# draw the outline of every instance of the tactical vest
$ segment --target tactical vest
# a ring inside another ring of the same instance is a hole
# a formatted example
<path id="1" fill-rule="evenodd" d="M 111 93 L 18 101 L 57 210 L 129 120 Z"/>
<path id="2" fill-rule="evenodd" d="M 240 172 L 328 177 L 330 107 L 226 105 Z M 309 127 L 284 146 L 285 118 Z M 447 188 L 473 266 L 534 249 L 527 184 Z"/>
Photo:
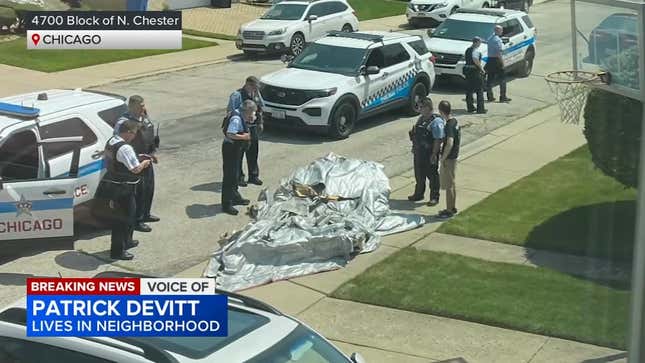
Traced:
<path id="1" fill-rule="evenodd" d="M 107 171 L 104 177 L 104 180 L 117 183 L 135 183 L 139 181 L 139 177 L 133 173 L 122 163 L 117 160 L 117 152 L 122 146 L 127 145 L 125 141 L 118 142 L 112 146 L 109 139 L 106 145 L 104 156 L 104 161 Z"/>
<path id="2" fill-rule="evenodd" d="M 154 125 L 146 117 L 141 121 L 137 119 L 132 118 L 129 113 L 125 113 L 122 117 L 126 118 L 130 120 L 138 123 L 140 127 L 135 138 L 132 142 L 132 146 L 137 154 L 146 154 L 153 153 L 156 149 Z"/>
<path id="3" fill-rule="evenodd" d="M 429 129 L 429 125 L 433 122 L 437 115 L 433 114 L 429 119 L 423 119 L 421 116 L 415 125 L 414 130 L 414 146 L 423 149 L 431 149 L 434 140 L 432 133 Z"/>

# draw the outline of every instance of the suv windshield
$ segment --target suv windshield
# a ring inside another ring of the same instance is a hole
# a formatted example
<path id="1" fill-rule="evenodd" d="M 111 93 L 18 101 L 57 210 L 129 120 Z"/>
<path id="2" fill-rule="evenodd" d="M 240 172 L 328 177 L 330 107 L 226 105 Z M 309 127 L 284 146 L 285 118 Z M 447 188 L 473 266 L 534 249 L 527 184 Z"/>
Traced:
<path id="1" fill-rule="evenodd" d="M 332 363 L 350 363 L 345 357 L 326 341 L 312 331 L 303 326 L 299 326 L 285 338 L 272 347 L 244 363 L 280 363 L 303 362 Z"/>
<path id="2" fill-rule="evenodd" d="M 298 20 L 302 17 L 307 5 L 299 4 L 277 4 L 268 10 L 260 19 L 273 20 Z"/>
<path id="3" fill-rule="evenodd" d="M 440 38 L 457 40 L 470 41 L 476 36 L 481 37 L 485 42 L 493 33 L 495 24 L 491 23 L 474 22 L 452 19 L 446 19 L 442 24 L 438 26 L 432 34 L 432 38 Z"/>
<path id="4" fill-rule="evenodd" d="M 366 53 L 365 49 L 359 48 L 354 48 L 340 47 L 322 44 L 314 43 L 303 50 L 301 54 L 293 60 L 289 67 L 294 68 L 348 75 L 355 75 L 363 61 Z"/>

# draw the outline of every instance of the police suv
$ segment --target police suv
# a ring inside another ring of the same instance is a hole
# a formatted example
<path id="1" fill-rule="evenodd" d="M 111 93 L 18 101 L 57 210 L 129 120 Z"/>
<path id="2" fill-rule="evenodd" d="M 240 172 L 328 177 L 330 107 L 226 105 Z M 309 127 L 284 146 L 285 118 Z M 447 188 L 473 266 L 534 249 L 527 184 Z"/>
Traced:
<path id="1" fill-rule="evenodd" d="M 427 41 L 427 46 L 436 58 L 435 65 L 437 75 L 454 75 L 463 77 L 463 68 L 465 64 L 464 54 L 466 50 L 472 43 L 472 39 L 476 36 L 481 37 L 484 41 L 478 50 L 482 53 L 483 64 L 487 61 L 487 47 L 486 42 L 494 33 L 495 25 L 501 25 L 503 29 L 502 39 L 503 43 L 503 58 L 506 72 L 516 72 L 519 76 L 526 77 L 532 72 L 533 64 L 536 54 L 536 40 L 537 30 L 528 15 L 522 11 L 503 9 L 459 9 L 445 21 L 433 31 L 429 31 L 430 37 Z"/>
<path id="2" fill-rule="evenodd" d="M 50 90 L 43 92 L 31 93 L 0 99 L 0 240 L 71 236 L 74 232 L 73 224 L 90 216 L 89 207 L 103 172 L 103 151 L 106 143 L 113 133 L 113 124 L 127 109 L 123 97 L 91 91 L 73 90 Z"/>
<path id="3" fill-rule="evenodd" d="M 419 100 L 427 95 L 434 83 L 435 75 L 430 53 L 420 36 L 401 33 L 372 31 L 351 33 L 334 32 L 310 45 L 285 68 L 261 77 L 260 93 L 265 105 L 263 109 L 265 123 L 296 127 L 308 127 L 322 129 L 337 138 L 345 138 L 352 132 L 358 120 L 395 108 L 406 107 L 410 114 L 419 113 Z"/>
<path id="4" fill-rule="evenodd" d="M 297 362 L 338 363 L 362 363 L 366 362 L 357 352 L 348 357 L 323 337 L 301 322 L 260 301 L 242 295 L 221 291 L 217 292 L 228 296 L 228 335 L 224 337 L 145 337 L 84 338 L 64 337 L 35 338 L 26 336 L 26 298 L 0 311 L 0 362 L 35 362 L 144 363 L 207 363 L 274 363 Z M 94 277 L 144 277 L 139 275 L 108 271 Z"/>

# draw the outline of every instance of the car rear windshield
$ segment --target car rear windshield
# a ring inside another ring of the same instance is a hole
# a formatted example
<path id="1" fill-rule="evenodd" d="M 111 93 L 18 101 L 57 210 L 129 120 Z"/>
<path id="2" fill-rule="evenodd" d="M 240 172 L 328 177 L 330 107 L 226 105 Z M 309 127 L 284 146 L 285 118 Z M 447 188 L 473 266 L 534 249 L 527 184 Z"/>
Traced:
<path id="1" fill-rule="evenodd" d="M 298 4 L 277 4 L 268 10 L 260 19 L 275 20 L 299 20 L 302 16 L 308 5 Z"/>
<path id="2" fill-rule="evenodd" d="M 481 37 L 485 42 L 493 33 L 495 24 L 491 23 L 475 22 L 452 19 L 446 19 L 442 24 L 438 26 L 432 34 L 432 38 L 440 38 L 457 40 L 470 41 L 476 36 Z"/>
<path id="3" fill-rule="evenodd" d="M 608 29 L 625 31 L 636 34 L 637 28 L 636 24 L 637 17 L 633 15 L 625 14 L 612 14 L 604 20 L 601 23 L 598 28 L 601 29 L 606 30 Z"/>
<path id="4" fill-rule="evenodd" d="M 136 343 L 138 341 L 145 342 L 166 351 L 173 352 L 194 359 L 201 359 L 248 334 L 253 331 L 268 323 L 269 318 L 233 308 L 229 308 L 228 315 L 228 335 L 225 337 L 148 337 L 126 338 L 119 338 L 120 341 Z"/>
<path id="5" fill-rule="evenodd" d="M 309 46 L 297 57 L 293 61 L 289 67 L 294 68 L 317 71 L 347 75 L 355 75 L 363 62 L 366 53 L 366 49 L 333 46 L 329 45 L 314 43 Z"/>

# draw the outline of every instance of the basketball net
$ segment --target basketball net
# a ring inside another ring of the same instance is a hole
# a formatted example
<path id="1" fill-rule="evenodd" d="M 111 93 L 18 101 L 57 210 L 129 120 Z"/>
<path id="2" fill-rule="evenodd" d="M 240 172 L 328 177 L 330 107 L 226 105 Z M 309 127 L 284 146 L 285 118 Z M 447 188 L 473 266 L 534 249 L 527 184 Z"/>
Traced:
<path id="1" fill-rule="evenodd" d="M 560 108 L 561 122 L 568 124 L 579 124 L 580 120 L 580 115 L 592 86 L 601 82 L 600 74 L 586 71 L 580 71 L 571 70 L 567 71 L 559 71 L 546 75 L 545 79 L 555 98 Z"/>

